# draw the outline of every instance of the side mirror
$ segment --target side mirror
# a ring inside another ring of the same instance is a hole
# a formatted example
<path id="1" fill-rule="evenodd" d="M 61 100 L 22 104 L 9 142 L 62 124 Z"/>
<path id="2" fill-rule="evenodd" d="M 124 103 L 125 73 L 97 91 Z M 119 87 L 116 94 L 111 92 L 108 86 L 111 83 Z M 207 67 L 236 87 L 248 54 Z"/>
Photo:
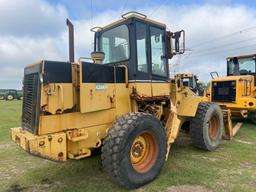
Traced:
<path id="1" fill-rule="evenodd" d="M 171 59 L 174 55 L 183 54 L 185 51 L 185 31 L 183 30 L 175 32 L 173 32 L 167 31 L 167 40 L 168 58 Z"/>

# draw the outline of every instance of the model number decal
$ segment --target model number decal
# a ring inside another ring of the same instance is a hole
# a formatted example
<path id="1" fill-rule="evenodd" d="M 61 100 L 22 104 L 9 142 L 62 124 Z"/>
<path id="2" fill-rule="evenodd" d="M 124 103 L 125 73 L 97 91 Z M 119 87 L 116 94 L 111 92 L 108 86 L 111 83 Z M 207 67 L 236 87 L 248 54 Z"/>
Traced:
<path id="1" fill-rule="evenodd" d="M 107 89 L 107 86 L 104 84 L 96 84 L 96 90 L 103 90 Z"/>

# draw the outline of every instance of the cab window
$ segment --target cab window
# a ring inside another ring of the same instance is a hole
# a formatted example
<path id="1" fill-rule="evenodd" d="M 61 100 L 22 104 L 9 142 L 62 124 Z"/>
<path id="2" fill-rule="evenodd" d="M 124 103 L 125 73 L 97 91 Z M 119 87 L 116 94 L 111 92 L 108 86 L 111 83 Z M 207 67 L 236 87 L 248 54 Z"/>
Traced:
<path id="1" fill-rule="evenodd" d="M 118 62 L 123 61 L 129 59 L 129 53 L 130 55 L 129 48 L 129 31 L 127 26 L 125 25 L 121 25 L 119 26 L 114 28 L 106 31 L 101 34 L 100 39 L 100 51 L 104 52 L 105 54 L 105 59 L 103 60 L 103 64 L 107 63 Z"/>
<path id="2" fill-rule="evenodd" d="M 253 58 L 233 58 L 228 60 L 228 75 L 244 75 L 255 74 L 256 71 L 255 66 L 255 59 Z"/>
<path id="3" fill-rule="evenodd" d="M 146 25 L 141 23 L 136 23 L 136 34 L 137 54 L 137 69 L 138 71 L 147 73 L 148 71 L 147 59 L 146 48 L 147 44 L 146 43 Z"/>
<path id="4" fill-rule="evenodd" d="M 151 48 L 151 52 L 152 70 L 152 74 L 155 75 L 163 76 L 167 76 L 167 71 L 166 66 L 167 60 L 165 56 L 166 55 L 165 50 L 165 45 L 164 30 L 158 29 L 160 28 L 150 27 L 150 32 Z"/>
<path id="5" fill-rule="evenodd" d="M 240 73 L 244 73 L 248 74 L 255 73 L 255 59 L 251 58 L 242 58 L 244 59 L 239 59 L 240 69 Z"/>

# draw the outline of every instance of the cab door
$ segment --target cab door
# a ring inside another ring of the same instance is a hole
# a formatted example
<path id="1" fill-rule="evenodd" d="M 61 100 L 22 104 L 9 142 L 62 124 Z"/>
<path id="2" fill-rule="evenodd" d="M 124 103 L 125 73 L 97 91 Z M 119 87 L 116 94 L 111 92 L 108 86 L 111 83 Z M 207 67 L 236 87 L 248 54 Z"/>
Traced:
<path id="1" fill-rule="evenodd" d="M 168 67 L 166 50 L 165 35 L 165 30 L 163 29 L 157 28 L 159 27 L 150 26 L 150 49 L 151 55 L 150 59 L 151 67 L 152 79 L 155 80 L 162 80 L 164 81 L 168 79 Z"/>
<path id="2" fill-rule="evenodd" d="M 150 66 L 150 71 L 152 78 L 152 96 L 168 96 L 170 93 L 170 84 L 168 83 L 169 75 L 167 54 L 166 47 L 166 36 L 165 38 L 166 33 L 165 29 L 160 28 L 155 26 L 151 26 L 149 27 L 150 35 L 150 56 L 151 54 L 150 61 L 151 65 Z"/>
<path id="3" fill-rule="evenodd" d="M 148 63 L 149 63 L 148 52 L 148 38 L 147 24 L 140 22 L 137 21 L 136 24 L 136 56 L 137 62 L 136 69 L 137 73 L 136 76 L 136 80 L 140 80 L 146 82 L 144 81 L 150 80 L 150 74 L 149 76 L 150 69 Z"/>
<path id="4" fill-rule="evenodd" d="M 135 64 L 136 78 L 135 76 L 136 85 L 135 85 L 137 93 L 141 96 L 150 97 L 152 96 L 151 78 L 150 74 L 149 59 L 148 54 L 149 56 L 149 48 L 148 43 L 149 45 L 148 32 L 148 24 L 145 23 L 141 21 L 142 22 L 138 21 L 135 24 L 135 30 L 136 50 L 136 66 Z"/>

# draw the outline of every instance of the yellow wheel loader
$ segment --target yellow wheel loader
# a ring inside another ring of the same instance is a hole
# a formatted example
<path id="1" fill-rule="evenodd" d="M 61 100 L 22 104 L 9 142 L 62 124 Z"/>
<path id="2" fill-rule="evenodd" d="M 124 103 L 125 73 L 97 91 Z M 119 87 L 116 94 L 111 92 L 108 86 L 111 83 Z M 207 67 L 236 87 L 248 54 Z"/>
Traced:
<path id="1" fill-rule="evenodd" d="M 110 176 L 113 181 L 127 188 L 137 188 L 151 181 L 158 175 L 183 124 L 189 121 L 192 141 L 195 146 L 205 150 L 212 151 L 216 149 L 220 143 L 223 130 L 223 115 L 220 107 L 214 103 L 206 102 L 187 87 L 183 85 L 180 78 L 169 79 L 169 60 L 175 54 L 182 54 L 184 50 L 184 45 L 179 37 L 184 37 L 184 30 L 173 33 L 166 30 L 165 24 L 154 21 L 139 13 L 130 12 L 123 15 L 121 19 L 109 25 L 102 27 L 96 27 L 91 30 L 95 32 L 94 51 L 91 55 L 93 62 L 89 62 L 84 58 L 79 58 L 78 62 L 74 62 L 73 24 L 68 20 L 70 36 L 70 62 L 65 62 L 44 60 L 26 67 L 24 71 L 24 92 L 21 127 L 11 129 L 11 136 L 13 141 L 30 153 L 56 161 L 65 161 L 69 159 L 81 159 L 90 156 L 93 150 L 102 147 L 102 167 Z M 175 47 L 171 46 L 174 41 Z"/>
<path id="2" fill-rule="evenodd" d="M 184 73 L 175 75 L 176 77 L 177 78 L 181 79 L 181 80 L 183 84 L 183 86 L 189 87 L 194 93 L 200 96 L 204 96 L 204 92 L 205 92 L 203 85 L 201 82 L 198 82 L 198 77 L 195 75 L 191 73 Z"/>
<path id="3" fill-rule="evenodd" d="M 246 118 L 249 117 L 252 122 L 256 123 L 256 78 L 255 80 L 256 73 L 255 69 L 256 65 L 256 54 L 249 55 L 244 55 L 232 57 L 227 57 L 227 76 L 223 77 L 219 77 L 217 74 L 215 77 L 211 74 L 213 78 L 210 84 L 210 92 L 209 101 L 218 103 L 223 109 L 227 109 L 231 111 L 232 116 L 237 116 Z"/>

